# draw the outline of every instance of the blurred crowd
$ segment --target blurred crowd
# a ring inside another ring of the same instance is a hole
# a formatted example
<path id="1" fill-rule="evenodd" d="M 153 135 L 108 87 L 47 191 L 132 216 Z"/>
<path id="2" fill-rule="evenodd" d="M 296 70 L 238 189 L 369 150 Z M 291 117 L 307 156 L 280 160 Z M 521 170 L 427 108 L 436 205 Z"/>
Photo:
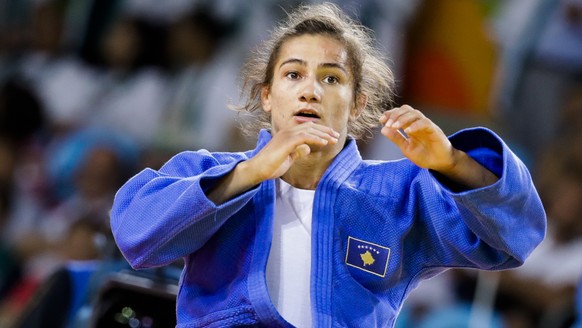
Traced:
<path id="1" fill-rule="evenodd" d="M 238 73 L 244 59 L 280 17 L 302 1 L 182 0 L 153 1 L 139 0 L 0 0 L 0 327 L 60 327 L 87 327 L 96 316 L 93 310 L 109 278 L 122 272 L 134 273 L 120 255 L 111 239 L 108 214 L 116 191 L 125 180 L 144 167 L 158 168 L 177 151 L 187 150 L 235 151 L 248 149 L 255 143 L 252 136 L 243 135 L 238 127 L 250 118 L 227 108 L 239 101 Z M 581 315 L 582 247 L 582 0 L 466 0 L 464 5 L 482 9 L 482 31 L 491 46 L 491 85 L 487 85 L 488 105 L 486 111 L 450 106 L 472 106 L 422 96 L 418 83 L 428 80 L 439 91 L 447 78 L 429 69 L 433 59 L 418 58 L 419 36 L 429 34 L 431 13 L 448 14 L 443 8 L 456 8 L 456 0 L 333 0 L 374 31 L 381 47 L 388 50 L 398 82 L 399 103 L 410 103 L 422 109 L 446 130 L 475 125 L 490 126 L 503 136 L 530 167 L 547 211 L 549 228 L 545 240 L 520 269 L 504 272 L 478 273 L 459 269 L 450 271 L 423 284 L 406 303 L 398 323 L 402 327 L 572 327 Z M 392 159 L 401 156 L 387 141 L 376 138 L 361 143 L 364 158 Z M 152 279 L 178 279 L 179 273 L 155 271 Z M 130 315 L 123 311 L 116 322 L 128 325 Z M 457 31 L 447 30 L 444 38 L 455 40 Z M 476 68 L 486 63 L 467 59 Z M 131 327 L 148 327 L 145 320 Z M 458 40 L 460 49 L 471 47 Z"/>

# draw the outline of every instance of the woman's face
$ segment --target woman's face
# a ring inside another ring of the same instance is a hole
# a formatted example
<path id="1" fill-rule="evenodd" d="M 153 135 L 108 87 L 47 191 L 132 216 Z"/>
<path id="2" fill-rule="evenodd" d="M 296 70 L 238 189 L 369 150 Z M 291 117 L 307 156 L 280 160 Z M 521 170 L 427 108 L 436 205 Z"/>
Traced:
<path id="1" fill-rule="evenodd" d="M 353 78 L 348 65 L 349 58 L 348 53 L 344 45 L 336 39 L 325 35 L 301 35 L 290 39 L 283 43 L 278 57 L 275 62 L 271 86 L 263 88 L 262 99 L 263 109 L 271 114 L 272 132 L 276 133 L 283 129 L 310 121 L 330 127 L 341 134 L 340 140 L 346 139 L 349 115 L 355 115 L 359 112 L 355 105 Z"/>

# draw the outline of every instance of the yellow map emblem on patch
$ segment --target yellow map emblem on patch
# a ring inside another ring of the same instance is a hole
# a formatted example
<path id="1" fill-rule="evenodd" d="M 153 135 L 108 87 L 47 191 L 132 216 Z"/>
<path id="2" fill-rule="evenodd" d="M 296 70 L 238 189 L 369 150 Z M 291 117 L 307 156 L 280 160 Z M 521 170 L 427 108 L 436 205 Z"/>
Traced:
<path id="1" fill-rule="evenodd" d="M 370 265 L 372 265 L 375 261 L 374 257 L 372 255 L 369 251 L 364 252 L 366 253 L 360 254 L 360 256 L 363 262 L 363 266 Z"/>
<path id="2" fill-rule="evenodd" d="M 387 272 L 390 255 L 390 248 L 374 243 L 348 236 L 345 263 L 350 266 L 381 277 L 385 277 Z"/>

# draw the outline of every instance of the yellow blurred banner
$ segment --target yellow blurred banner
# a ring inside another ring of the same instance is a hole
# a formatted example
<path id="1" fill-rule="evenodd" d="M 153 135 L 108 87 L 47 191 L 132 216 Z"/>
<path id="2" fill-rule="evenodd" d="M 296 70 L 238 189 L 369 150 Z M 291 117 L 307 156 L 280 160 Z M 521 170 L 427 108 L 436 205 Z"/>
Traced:
<path id="1" fill-rule="evenodd" d="M 497 53 L 492 39 L 487 34 L 486 28 L 487 12 L 481 2 L 469 0 L 426 0 L 422 5 L 408 35 L 403 94 L 406 101 L 419 105 L 457 113 L 484 114 L 488 111 L 494 71 L 497 61 Z"/>

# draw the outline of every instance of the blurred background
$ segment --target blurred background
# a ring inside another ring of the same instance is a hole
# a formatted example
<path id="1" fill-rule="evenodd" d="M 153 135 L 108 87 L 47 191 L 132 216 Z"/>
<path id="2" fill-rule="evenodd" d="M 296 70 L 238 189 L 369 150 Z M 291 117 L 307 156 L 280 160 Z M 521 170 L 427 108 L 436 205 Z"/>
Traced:
<path id="1" fill-rule="evenodd" d="M 115 192 L 126 179 L 145 167 L 159 168 L 171 155 L 183 150 L 237 151 L 252 148 L 255 140 L 241 134 L 239 127 L 246 119 L 226 107 L 239 102 L 238 73 L 244 59 L 280 18 L 301 1 L 185 0 L 0 0 L 0 327 L 172 327 L 175 323 L 174 302 L 181 264 L 145 272 L 133 272 L 117 251 L 109 232 L 108 215 Z M 481 273 L 456 268 L 422 284 L 404 305 L 398 327 L 573 327 L 578 316 L 575 299 L 582 276 L 582 0 L 346 0 L 334 2 L 375 32 L 379 45 L 388 55 L 397 79 L 397 104 L 412 104 L 440 125 L 448 135 L 464 127 L 487 126 L 501 135 L 531 170 L 547 211 L 549 228 L 546 239 L 521 268 L 513 271 Z M 364 159 L 395 159 L 402 156 L 386 139 L 379 137 L 359 142 Z"/>

